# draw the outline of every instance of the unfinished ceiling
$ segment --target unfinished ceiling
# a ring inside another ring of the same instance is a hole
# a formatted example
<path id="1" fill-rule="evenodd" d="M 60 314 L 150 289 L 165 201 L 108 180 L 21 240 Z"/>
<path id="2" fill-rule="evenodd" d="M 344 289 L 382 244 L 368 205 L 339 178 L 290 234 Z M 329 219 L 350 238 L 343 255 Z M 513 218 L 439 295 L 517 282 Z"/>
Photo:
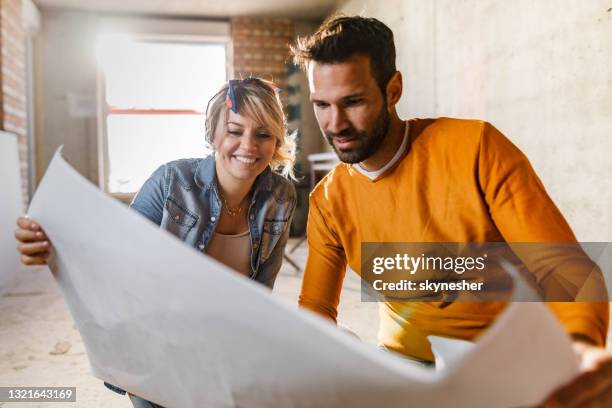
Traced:
<path id="1" fill-rule="evenodd" d="M 42 8 L 61 8 L 116 13 L 142 14 L 223 18 L 233 16 L 262 15 L 303 19 L 322 19 L 335 9 L 340 0 L 198 0 L 50 0 L 33 0 L 35 4 Z"/>

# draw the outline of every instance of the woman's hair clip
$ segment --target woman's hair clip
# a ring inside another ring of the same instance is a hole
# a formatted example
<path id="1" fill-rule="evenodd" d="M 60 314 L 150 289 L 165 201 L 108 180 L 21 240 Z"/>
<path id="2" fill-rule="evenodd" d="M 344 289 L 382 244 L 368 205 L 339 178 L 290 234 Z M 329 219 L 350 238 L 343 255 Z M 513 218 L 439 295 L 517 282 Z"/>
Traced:
<path id="1" fill-rule="evenodd" d="M 262 85 L 267 87 L 276 94 L 279 94 L 281 90 L 277 85 L 270 81 L 269 81 L 254 77 L 249 77 L 244 79 L 233 79 L 229 80 L 228 85 L 228 89 L 226 99 L 226 106 L 230 109 L 235 113 L 237 113 L 237 106 L 235 94 L 235 88 L 242 85 L 253 84 L 261 86 Z"/>

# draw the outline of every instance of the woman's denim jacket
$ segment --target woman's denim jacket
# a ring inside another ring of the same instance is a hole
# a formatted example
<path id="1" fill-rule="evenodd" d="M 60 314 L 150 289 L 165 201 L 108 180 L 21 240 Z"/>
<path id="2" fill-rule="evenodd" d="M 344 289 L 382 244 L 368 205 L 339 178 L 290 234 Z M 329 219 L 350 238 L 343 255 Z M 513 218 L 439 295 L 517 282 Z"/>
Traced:
<path id="1" fill-rule="evenodd" d="M 144 184 L 132 202 L 131 207 L 162 228 L 168 231 L 189 245 L 200 251 L 205 249 L 215 230 L 221 214 L 221 204 L 218 193 L 214 154 L 202 159 L 184 159 L 171 162 L 159 167 Z M 267 168 L 256 178 L 247 215 L 251 242 L 251 265 L 249 277 L 267 286 L 272 288 L 281 265 L 285 247 L 289 234 L 290 224 L 296 204 L 296 194 L 294 186 L 290 181 Z M 123 390 L 105 383 L 108 388 L 123 394 Z"/>
<path id="2" fill-rule="evenodd" d="M 221 206 L 217 186 L 214 154 L 202 159 L 186 159 L 174 161 L 160 166 L 144 184 L 132 202 L 131 207 L 164 229 L 168 231 L 189 245 L 201 251 L 205 249 L 212 236 L 221 215 Z M 280 268 L 286 243 L 288 238 L 291 219 L 296 205 L 296 195 L 294 186 L 290 181 L 267 168 L 256 179 L 247 216 L 251 241 L 251 265 L 249 277 L 271 288 Z"/>

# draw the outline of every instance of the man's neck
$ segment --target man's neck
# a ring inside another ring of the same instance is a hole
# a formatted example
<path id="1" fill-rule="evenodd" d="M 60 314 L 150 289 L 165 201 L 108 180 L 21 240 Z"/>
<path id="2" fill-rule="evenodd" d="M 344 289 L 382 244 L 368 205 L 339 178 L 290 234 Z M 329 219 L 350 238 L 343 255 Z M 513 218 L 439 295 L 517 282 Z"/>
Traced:
<path id="1" fill-rule="evenodd" d="M 375 171 L 381 168 L 391 160 L 401 145 L 404 138 L 404 131 L 406 124 L 396 114 L 392 114 L 387 135 L 382 145 L 378 151 L 359 164 L 361 168 L 367 171 Z"/>
<path id="2" fill-rule="evenodd" d="M 360 163 L 359 164 L 365 171 L 375 171 L 386 165 L 394 156 L 401 145 L 404 135 L 404 131 L 406 125 L 404 121 L 400 120 L 396 113 L 391 115 L 389 128 L 384 142 L 376 153 Z"/>

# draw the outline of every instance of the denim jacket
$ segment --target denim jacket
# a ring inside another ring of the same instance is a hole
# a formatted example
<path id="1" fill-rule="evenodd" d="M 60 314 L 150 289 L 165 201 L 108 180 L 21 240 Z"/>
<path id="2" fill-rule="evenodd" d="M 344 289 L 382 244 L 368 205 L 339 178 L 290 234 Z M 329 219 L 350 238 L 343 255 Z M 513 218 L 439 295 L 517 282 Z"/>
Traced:
<path id="1" fill-rule="evenodd" d="M 200 251 L 205 249 L 215 230 L 221 214 L 221 206 L 217 186 L 214 154 L 202 159 L 184 159 L 171 162 L 159 167 L 144 184 L 133 200 L 131 207 L 162 228 L 168 231 L 189 245 Z M 285 247 L 289 234 L 290 224 L 296 204 L 296 194 L 294 186 L 290 181 L 267 168 L 256 179 L 247 216 L 251 242 L 251 264 L 249 277 L 271 288 L 281 267 Z M 104 383 L 107 387 L 117 392 L 125 394 L 120 388 Z"/>
<path id="2" fill-rule="evenodd" d="M 189 245 L 201 251 L 206 248 L 215 230 L 221 214 L 221 206 L 217 186 L 214 154 L 202 159 L 184 159 L 171 162 L 160 166 L 144 184 L 132 202 L 131 207 L 164 229 L 168 231 Z M 251 242 L 250 271 L 249 277 L 271 288 L 280 268 L 286 243 L 288 238 L 290 224 L 296 204 L 296 194 L 294 186 L 290 181 L 267 168 L 256 179 L 253 193 L 247 216 Z"/>

